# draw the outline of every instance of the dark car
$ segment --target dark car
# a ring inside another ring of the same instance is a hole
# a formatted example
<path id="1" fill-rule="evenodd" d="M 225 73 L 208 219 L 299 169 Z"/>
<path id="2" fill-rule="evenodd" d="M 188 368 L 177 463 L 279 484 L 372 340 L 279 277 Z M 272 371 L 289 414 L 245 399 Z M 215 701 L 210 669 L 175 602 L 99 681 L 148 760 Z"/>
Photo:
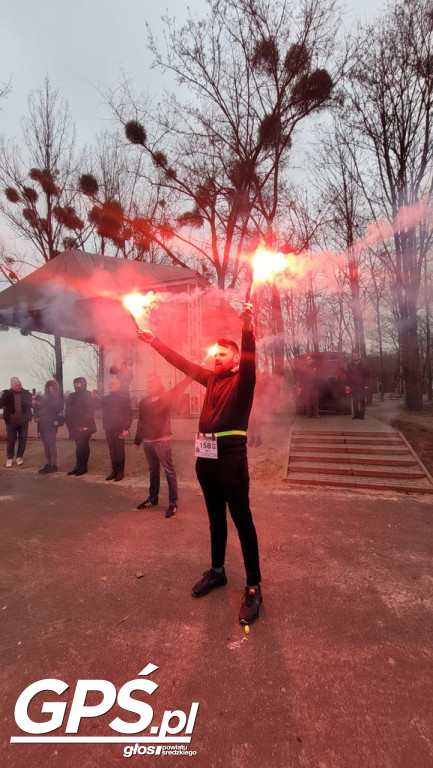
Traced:
<path id="1" fill-rule="evenodd" d="M 319 403 L 319 411 L 323 412 L 347 415 L 351 414 L 351 406 L 350 395 L 346 394 L 345 387 L 346 371 L 348 359 L 345 353 L 339 352 L 320 352 L 299 355 L 295 358 L 294 369 L 294 377 L 296 389 L 296 414 L 301 415 L 305 414 L 304 392 L 302 388 L 303 372 L 306 366 L 306 357 L 312 357 L 313 365 L 317 372 Z"/>

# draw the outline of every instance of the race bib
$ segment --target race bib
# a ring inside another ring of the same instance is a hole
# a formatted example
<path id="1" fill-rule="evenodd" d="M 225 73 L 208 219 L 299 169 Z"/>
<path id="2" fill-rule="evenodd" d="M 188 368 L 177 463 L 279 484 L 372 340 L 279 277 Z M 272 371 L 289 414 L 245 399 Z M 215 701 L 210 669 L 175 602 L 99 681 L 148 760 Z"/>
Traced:
<path id="1" fill-rule="evenodd" d="M 218 459 L 217 440 L 214 435 L 210 436 L 210 437 L 197 433 L 195 444 L 195 456 L 198 457 L 212 459 Z"/>

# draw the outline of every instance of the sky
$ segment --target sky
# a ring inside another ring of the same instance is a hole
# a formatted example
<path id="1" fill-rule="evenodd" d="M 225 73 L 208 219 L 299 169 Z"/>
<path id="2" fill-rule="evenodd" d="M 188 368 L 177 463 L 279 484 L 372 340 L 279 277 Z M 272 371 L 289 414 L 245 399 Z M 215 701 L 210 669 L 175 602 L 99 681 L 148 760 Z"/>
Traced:
<path id="1" fill-rule="evenodd" d="M 77 145 L 91 144 L 98 132 L 111 127 L 110 117 L 98 90 L 98 85 L 113 86 L 117 83 L 121 72 L 131 75 L 137 81 L 137 89 L 158 96 L 165 85 L 155 71 L 151 69 L 152 56 L 147 49 L 146 21 L 157 38 L 161 38 L 161 15 L 175 16 L 178 27 L 186 20 L 188 7 L 200 17 L 206 11 L 206 0 L 190 0 L 188 5 L 177 0 L 166 0 L 161 4 L 147 0 L 125 0 L 121 3 L 110 0 L 77 0 L 73 3 L 66 3 L 62 0 L 13 0 L 0 0 L 0 82 L 11 81 L 11 93 L 0 105 L 0 133 L 9 138 L 20 138 L 20 121 L 27 111 L 27 97 L 30 92 L 40 87 L 47 73 L 52 84 L 68 102 L 77 130 Z M 8 387 L 10 375 L 18 375 L 27 389 L 33 386 L 28 376 L 29 341 L 16 330 L 0 333 L 0 389 Z M 363 0 L 362 8 L 347 0 L 346 25 L 350 26 L 358 20 L 364 21 L 383 9 L 384 3 L 377 0 Z M 73 363 L 67 362 L 65 368 L 65 383 L 77 374 Z"/>

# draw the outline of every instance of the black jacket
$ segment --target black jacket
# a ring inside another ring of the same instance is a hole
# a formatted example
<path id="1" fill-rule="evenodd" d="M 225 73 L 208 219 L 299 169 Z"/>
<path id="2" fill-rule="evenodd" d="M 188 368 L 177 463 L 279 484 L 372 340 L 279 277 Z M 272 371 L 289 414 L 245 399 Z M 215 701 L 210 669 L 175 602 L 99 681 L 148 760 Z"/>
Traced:
<path id="1" fill-rule="evenodd" d="M 124 430 L 128 430 L 131 425 L 133 416 L 132 407 L 128 395 L 123 392 L 113 392 L 103 397 L 101 402 L 102 410 L 103 427 L 104 431 L 116 431 L 120 433 Z"/>
<path id="2" fill-rule="evenodd" d="M 3 390 L 1 397 L 0 398 L 0 409 L 3 409 L 3 415 L 5 423 L 13 422 L 14 421 L 12 417 L 15 412 L 15 394 L 19 394 L 21 398 L 21 405 L 23 417 L 21 423 L 30 422 L 33 416 L 32 409 L 32 396 L 30 391 L 23 389 L 18 393 L 11 389 Z"/>
<path id="3" fill-rule="evenodd" d="M 168 392 L 163 389 L 158 393 L 148 395 L 139 401 L 139 418 L 134 443 L 136 445 L 140 445 L 143 440 L 156 440 L 170 437 L 172 433 L 170 416 L 173 403 L 182 393 L 186 388 L 190 382 L 190 377 L 179 383 Z"/>
<path id="4" fill-rule="evenodd" d="M 63 409 L 64 403 L 64 399 L 62 395 L 57 395 L 45 395 L 37 399 L 34 408 L 34 414 L 41 431 L 48 430 L 56 430 L 58 425 L 56 423 Z"/>
<path id="5" fill-rule="evenodd" d="M 74 392 L 68 396 L 66 401 L 65 416 L 65 423 L 69 431 L 72 438 L 75 438 L 82 434 L 82 428 L 87 428 L 86 432 L 89 436 L 97 431 L 94 414 L 97 402 L 91 394 L 85 390 Z"/>
<path id="6" fill-rule="evenodd" d="M 317 369 L 314 364 L 308 365 L 304 363 L 298 372 L 297 385 L 300 389 L 307 390 L 313 390 L 317 388 L 319 383 L 319 378 Z"/>
<path id="7" fill-rule="evenodd" d="M 365 362 L 364 363 L 361 359 L 357 365 L 352 361 L 348 364 L 346 375 L 346 386 L 353 388 L 367 387 L 369 378 L 369 370 Z"/>
<path id="8" fill-rule="evenodd" d="M 200 433 L 212 433 L 233 430 L 239 430 L 246 431 L 253 400 L 256 376 L 255 371 L 255 340 L 253 331 L 243 331 L 242 339 L 240 363 L 238 372 L 230 372 L 220 375 L 199 365 L 190 362 L 164 344 L 158 339 L 154 339 L 151 346 L 169 362 L 187 375 L 207 387 L 199 424 Z"/>

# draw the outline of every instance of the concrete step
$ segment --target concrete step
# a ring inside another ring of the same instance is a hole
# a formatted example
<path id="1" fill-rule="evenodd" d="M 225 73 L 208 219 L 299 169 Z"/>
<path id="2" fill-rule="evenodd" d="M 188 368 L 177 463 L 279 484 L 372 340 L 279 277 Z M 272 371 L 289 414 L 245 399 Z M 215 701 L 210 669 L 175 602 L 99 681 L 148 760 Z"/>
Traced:
<path id="1" fill-rule="evenodd" d="M 297 435 L 310 435 L 319 436 L 323 435 L 338 436 L 377 436 L 385 435 L 384 436 L 400 437 L 399 433 L 394 430 L 386 430 L 380 432 L 376 431 L 359 430 L 355 431 L 345 430 L 346 431 L 330 430 L 297 430 L 292 434 Z"/>
<path id="2" fill-rule="evenodd" d="M 354 446 L 343 444 L 316 444 L 312 443 L 308 444 L 300 444 L 296 443 L 292 448 L 298 453 L 302 452 L 305 453 L 315 452 L 330 453 L 353 454 L 351 453 L 361 454 L 382 455 L 385 447 L 386 455 L 411 455 L 404 443 L 390 447 L 372 446 L 364 446 L 361 444 Z"/>
<path id="3" fill-rule="evenodd" d="M 293 485 L 308 485 L 395 491 L 417 493 L 433 493 L 433 482 L 429 475 L 400 433 L 396 432 L 346 431 L 348 432 L 311 430 L 298 431 L 292 430 L 290 437 L 290 451 L 286 482 Z"/>
<path id="4" fill-rule="evenodd" d="M 343 453 L 309 452 L 307 456 L 304 452 L 299 452 L 294 451 L 290 456 L 290 466 L 296 462 L 311 463 L 322 463 L 333 464 L 337 463 L 344 464 L 361 464 L 379 466 L 408 467 L 413 465 L 417 466 L 418 463 L 415 457 L 408 451 L 404 457 L 396 456 L 392 457 L 386 454 L 373 454 L 369 455 L 354 453 Z"/>
<path id="5" fill-rule="evenodd" d="M 290 473 L 285 481 L 288 485 L 299 486 L 322 486 L 345 489 L 354 489 L 372 491 L 390 491 L 425 494 L 425 493 L 433 495 L 433 486 L 427 479 L 412 481 L 393 479 L 390 478 L 385 480 L 371 478 L 364 480 L 350 476 L 341 477 L 330 474 L 328 475 L 302 474 Z"/>
<path id="6" fill-rule="evenodd" d="M 348 464 L 338 463 L 330 465 L 325 463 L 321 464 L 312 464 L 307 461 L 303 462 L 296 462 L 293 468 L 289 462 L 289 477 L 293 469 L 298 473 L 312 473 L 329 475 L 331 470 L 333 475 L 351 475 L 361 477 L 390 478 L 406 480 L 421 479 L 425 477 L 425 474 L 421 468 L 414 469 L 410 468 L 401 467 L 394 468 L 390 466 L 383 465 L 369 466 L 358 464 Z"/>
<path id="7" fill-rule="evenodd" d="M 359 444 L 372 445 L 397 445 L 402 444 L 401 438 L 392 436 L 388 437 L 384 432 L 384 436 L 370 436 L 364 437 L 360 435 L 354 436 L 331 436 L 327 435 L 322 437 L 317 432 L 315 436 L 311 435 L 302 436 L 295 432 L 292 435 L 292 442 L 298 444 L 342 444 L 355 445 Z"/>
<path id="8" fill-rule="evenodd" d="M 365 447 L 361 445 L 355 446 L 347 445 L 347 452 L 351 454 L 356 453 L 361 453 L 375 455 L 381 455 L 386 451 L 386 455 L 412 455 L 403 441 L 400 445 L 386 446 L 367 446 Z"/>

